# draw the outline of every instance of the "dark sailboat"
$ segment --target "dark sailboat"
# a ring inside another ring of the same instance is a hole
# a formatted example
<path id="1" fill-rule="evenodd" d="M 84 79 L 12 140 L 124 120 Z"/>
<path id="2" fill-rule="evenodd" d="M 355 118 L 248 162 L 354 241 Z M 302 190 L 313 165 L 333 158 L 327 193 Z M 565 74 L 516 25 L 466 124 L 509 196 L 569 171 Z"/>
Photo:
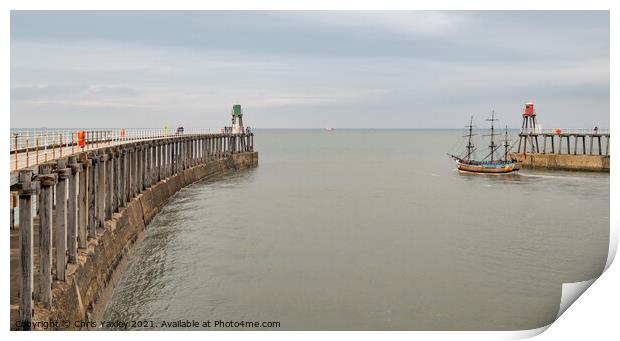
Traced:
<path id="1" fill-rule="evenodd" d="M 466 151 L 460 155 L 447 154 L 456 161 L 457 166 L 457 170 L 464 172 L 498 174 L 502 174 L 511 173 L 519 170 L 521 165 L 516 159 L 508 159 L 510 148 L 508 140 L 508 131 L 506 125 L 504 143 L 496 145 L 494 137 L 500 134 L 495 133 L 494 122 L 498 120 L 492 111 L 491 118 L 486 120 L 491 122 L 491 130 L 490 134 L 484 136 L 490 137 L 490 143 L 489 145 L 490 153 L 481 160 L 475 160 L 473 154 L 476 149 L 473 143 L 473 115 L 470 119 L 470 123 L 467 127 L 469 128 L 469 133 L 464 137 L 468 137 L 468 142 L 466 146 Z M 503 157 L 495 158 L 497 150 L 503 145 L 504 149 Z"/>

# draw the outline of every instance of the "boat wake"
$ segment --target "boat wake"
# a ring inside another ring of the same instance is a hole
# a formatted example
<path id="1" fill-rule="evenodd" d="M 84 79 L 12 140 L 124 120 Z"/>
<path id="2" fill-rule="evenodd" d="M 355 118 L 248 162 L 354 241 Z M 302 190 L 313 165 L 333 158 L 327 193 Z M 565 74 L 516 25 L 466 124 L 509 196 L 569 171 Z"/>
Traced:
<path id="1" fill-rule="evenodd" d="M 540 178 L 559 179 L 566 179 L 585 180 L 589 180 L 590 178 L 568 175 L 551 175 L 535 174 L 531 174 L 524 172 L 523 172 L 519 175 L 526 177 Z"/>

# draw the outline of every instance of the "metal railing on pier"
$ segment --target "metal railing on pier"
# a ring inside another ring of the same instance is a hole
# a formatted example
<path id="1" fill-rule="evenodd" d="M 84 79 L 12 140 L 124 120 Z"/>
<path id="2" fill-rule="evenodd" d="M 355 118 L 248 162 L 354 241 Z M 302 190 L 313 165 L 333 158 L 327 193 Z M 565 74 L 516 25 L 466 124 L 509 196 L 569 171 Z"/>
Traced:
<path id="1" fill-rule="evenodd" d="M 555 129 L 543 129 L 533 133 L 546 134 L 557 134 L 555 135 L 564 134 L 589 135 L 610 135 L 610 129 L 597 129 L 591 128 L 593 129 L 575 128 L 557 128 Z"/>
<path id="2" fill-rule="evenodd" d="M 10 130 L 10 170 L 16 170 L 45 162 L 84 151 L 143 140 L 163 138 L 180 135 L 219 133 L 219 129 L 199 128 L 180 129 L 160 128 L 106 128 L 104 129 L 32 129 Z M 83 140 L 80 142 L 80 132 L 83 132 Z"/>
<path id="3" fill-rule="evenodd" d="M 520 131 L 517 152 L 518 153 L 528 153 L 588 155 L 610 156 L 610 129 L 605 129 L 559 128 L 557 129 L 548 129 L 533 131 Z"/>

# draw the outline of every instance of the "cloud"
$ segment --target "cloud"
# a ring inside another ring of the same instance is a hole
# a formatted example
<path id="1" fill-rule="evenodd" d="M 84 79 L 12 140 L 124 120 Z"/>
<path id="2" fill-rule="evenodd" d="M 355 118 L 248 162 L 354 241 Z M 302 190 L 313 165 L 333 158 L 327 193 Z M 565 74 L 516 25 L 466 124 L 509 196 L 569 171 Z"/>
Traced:
<path id="1" fill-rule="evenodd" d="M 575 22 L 575 13 L 483 12 L 242 12 L 185 12 L 166 15 L 162 13 L 38 13 L 21 13 L 12 19 L 11 66 L 11 126 L 25 126 L 52 116 L 63 126 L 74 124 L 111 126 L 120 121 L 159 126 L 178 120 L 186 125 L 218 127 L 227 121 L 230 104 L 242 103 L 255 121 L 253 126 L 316 125 L 316 117 L 335 120 L 333 112 L 337 111 L 342 124 L 358 124 L 361 112 L 365 113 L 363 124 L 371 126 L 461 126 L 461 111 L 486 110 L 491 106 L 517 112 L 524 101 L 535 99 L 547 105 L 547 112 L 559 112 L 548 119 L 566 120 L 570 115 L 581 117 L 582 105 L 567 108 L 567 102 L 588 104 L 590 116 L 604 126 L 609 120 L 609 40 L 602 32 L 609 29 L 608 16 L 585 13 L 582 20 Z M 78 24 L 84 25 L 78 34 L 69 29 Z M 58 16 L 62 17 L 57 26 L 50 25 Z M 26 115 L 41 117 L 35 120 L 28 119 Z"/>
<path id="2" fill-rule="evenodd" d="M 299 19 L 314 27 L 321 25 L 328 26 L 330 30 L 347 29 L 357 31 L 376 31 L 388 34 L 396 34 L 406 36 L 430 36 L 437 37 L 456 33 L 467 24 L 467 18 L 457 12 L 417 11 L 336 11 L 327 13 L 307 12 L 282 13 L 282 17 Z"/>

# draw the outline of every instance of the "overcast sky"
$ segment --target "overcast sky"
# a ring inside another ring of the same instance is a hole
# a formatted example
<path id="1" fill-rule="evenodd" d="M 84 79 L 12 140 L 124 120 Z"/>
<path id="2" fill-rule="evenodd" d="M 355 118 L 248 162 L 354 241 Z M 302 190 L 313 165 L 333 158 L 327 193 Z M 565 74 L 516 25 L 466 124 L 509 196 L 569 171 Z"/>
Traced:
<path id="1" fill-rule="evenodd" d="M 196 11 L 153 12 L 13 11 L 11 15 L 11 127 L 211 127 L 228 124 L 231 105 L 243 104 L 246 124 L 255 127 L 357 127 L 396 128 L 462 127 L 473 113 L 479 122 L 494 108 L 504 125 L 520 126 L 522 105 L 528 101 L 536 102 L 539 122 L 546 128 L 609 126 L 609 11 L 469 12 L 246 12 Z"/>

